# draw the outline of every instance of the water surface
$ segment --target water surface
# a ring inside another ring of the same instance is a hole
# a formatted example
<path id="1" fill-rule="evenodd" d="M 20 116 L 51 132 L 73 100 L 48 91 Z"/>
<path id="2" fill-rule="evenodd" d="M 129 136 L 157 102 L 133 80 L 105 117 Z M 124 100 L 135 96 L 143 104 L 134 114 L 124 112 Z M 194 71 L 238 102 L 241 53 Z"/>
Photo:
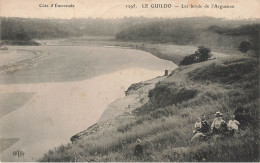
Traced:
<path id="1" fill-rule="evenodd" d="M 0 97 L 4 97 L 0 102 L 0 112 L 5 114 L 0 116 L 0 127 L 1 139 L 4 140 L 4 144 L 10 146 L 4 148 L 1 154 L 1 161 L 34 161 L 50 149 L 62 144 L 68 143 L 71 136 L 85 129 L 96 122 L 103 112 L 108 104 L 119 98 L 123 97 L 124 93 L 131 84 L 150 79 L 163 74 L 165 69 L 173 69 L 177 66 L 171 62 L 160 59 L 146 52 L 130 49 L 110 47 L 70 46 L 25 46 L 19 47 L 13 46 L 7 48 L 26 50 L 32 52 L 37 52 L 35 57 L 20 62 L 19 66 L 13 65 L 12 71 L 2 71 L 0 78 Z M 12 155 L 15 150 L 22 150 L 25 154 L 21 157 L 17 157 Z"/>

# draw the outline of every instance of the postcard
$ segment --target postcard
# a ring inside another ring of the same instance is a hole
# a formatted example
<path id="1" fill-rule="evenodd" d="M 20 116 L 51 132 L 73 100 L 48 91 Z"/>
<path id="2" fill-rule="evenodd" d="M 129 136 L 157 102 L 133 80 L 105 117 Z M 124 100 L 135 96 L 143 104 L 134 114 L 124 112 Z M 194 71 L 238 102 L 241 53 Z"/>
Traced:
<path id="1" fill-rule="evenodd" d="M 260 0 L 91 0 L 0 0 L 0 30 L 0 162 L 156 162 L 241 162 L 259 162 L 259 76 Z"/>

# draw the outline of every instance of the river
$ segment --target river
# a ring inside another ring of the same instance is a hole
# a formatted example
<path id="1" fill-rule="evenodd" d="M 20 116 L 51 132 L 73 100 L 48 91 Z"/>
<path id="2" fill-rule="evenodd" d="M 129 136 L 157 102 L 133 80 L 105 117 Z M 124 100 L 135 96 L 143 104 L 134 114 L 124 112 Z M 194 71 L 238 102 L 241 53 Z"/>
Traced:
<path id="1" fill-rule="evenodd" d="M 164 75 L 164 69 L 172 70 L 178 66 L 169 61 L 163 60 L 143 51 L 117 47 L 87 46 L 49 46 L 8 46 L 9 50 L 16 50 L 26 52 L 33 54 L 31 58 L 17 62 L 17 64 L 1 67 L 0 76 L 0 128 L 1 144 L 7 147 L 1 150 L 1 161 L 35 161 L 50 149 L 62 144 L 68 143 L 71 136 L 85 129 L 95 123 L 104 111 L 107 105 L 115 100 L 124 96 L 124 93 L 131 84 Z M 22 151 L 25 153 L 18 157 L 18 151 Z"/>

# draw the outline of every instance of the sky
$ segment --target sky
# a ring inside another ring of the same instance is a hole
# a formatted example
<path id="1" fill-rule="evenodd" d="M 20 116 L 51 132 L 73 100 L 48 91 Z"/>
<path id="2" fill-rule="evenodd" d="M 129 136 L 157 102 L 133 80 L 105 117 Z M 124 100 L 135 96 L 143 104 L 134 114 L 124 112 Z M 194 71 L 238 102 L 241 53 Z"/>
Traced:
<path id="1" fill-rule="evenodd" d="M 115 18 L 139 16 L 150 17 L 167 17 L 171 18 L 192 17 L 198 17 L 205 16 L 221 18 L 234 19 L 260 19 L 260 0 L 0 0 L 0 12 L 1 16 L 8 17 L 42 18 L 61 18 L 65 19 L 78 18 L 86 18 L 90 17 L 95 18 Z M 193 8 L 181 8 L 182 5 L 192 5 L 190 4 L 204 6 L 207 4 L 211 6 L 212 4 L 223 5 L 234 5 L 233 9 L 205 8 L 201 8 L 197 9 Z M 142 4 L 147 4 L 150 6 L 152 4 L 171 4 L 173 8 L 164 8 L 158 9 L 152 8 L 142 8 Z M 72 8 L 63 8 L 51 7 L 51 4 L 65 4 L 69 5 L 72 4 L 76 7 Z M 126 7 L 126 5 L 132 5 L 135 4 L 137 8 L 131 9 Z M 44 5 L 48 5 L 50 7 L 39 7 L 40 4 Z M 180 7 L 173 7 L 178 6 Z"/>

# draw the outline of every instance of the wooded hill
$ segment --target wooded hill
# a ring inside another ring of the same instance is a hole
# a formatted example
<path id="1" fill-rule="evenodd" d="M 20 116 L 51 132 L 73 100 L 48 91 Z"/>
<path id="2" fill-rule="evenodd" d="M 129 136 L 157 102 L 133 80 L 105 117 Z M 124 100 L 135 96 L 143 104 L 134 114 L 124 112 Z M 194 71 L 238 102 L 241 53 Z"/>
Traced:
<path id="1" fill-rule="evenodd" d="M 257 50 L 259 45 L 259 34 L 260 26 L 257 21 L 243 20 L 231 20 L 219 19 L 204 17 L 206 18 L 191 18 L 177 19 L 161 20 L 161 21 L 145 23 L 132 26 L 116 34 L 116 38 L 123 40 L 148 41 L 166 43 L 171 43 L 181 45 L 185 45 L 189 44 L 194 45 L 206 45 L 212 47 L 223 47 L 232 48 L 236 49 L 242 41 L 247 41 L 251 43 L 254 50 Z"/>
<path id="2" fill-rule="evenodd" d="M 68 37 L 87 36 L 92 35 L 90 36 L 101 35 L 108 35 L 113 36 L 125 28 L 140 23 L 152 21 L 157 19 L 137 18 L 113 19 L 94 19 L 90 18 L 84 19 L 39 19 L 33 18 L 35 19 L 23 18 L 11 18 L 1 17 L 1 40 L 26 40 L 30 39 L 51 38 L 61 38 Z"/>

